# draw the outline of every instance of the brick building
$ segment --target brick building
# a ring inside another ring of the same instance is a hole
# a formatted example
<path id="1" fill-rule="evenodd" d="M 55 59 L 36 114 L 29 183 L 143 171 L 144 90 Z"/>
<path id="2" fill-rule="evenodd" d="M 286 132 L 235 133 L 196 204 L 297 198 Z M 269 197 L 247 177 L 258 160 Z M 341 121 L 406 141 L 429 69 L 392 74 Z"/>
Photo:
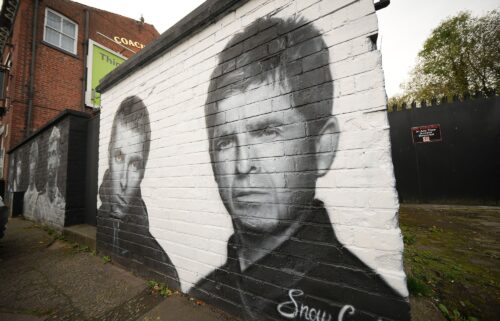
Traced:
<path id="1" fill-rule="evenodd" d="M 157 30 L 150 24 L 67 0 L 7 0 L 3 2 L 0 20 L 0 52 L 2 57 L 0 75 L 1 136 L 0 177 L 5 183 L 8 173 L 8 151 L 67 109 L 90 113 L 99 105 L 92 88 L 90 71 L 103 74 L 103 70 L 92 71 L 93 60 L 95 65 L 96 59 L 101 59 L 103 64 L 115 66 L 138 51 L 159 36 Z"/>

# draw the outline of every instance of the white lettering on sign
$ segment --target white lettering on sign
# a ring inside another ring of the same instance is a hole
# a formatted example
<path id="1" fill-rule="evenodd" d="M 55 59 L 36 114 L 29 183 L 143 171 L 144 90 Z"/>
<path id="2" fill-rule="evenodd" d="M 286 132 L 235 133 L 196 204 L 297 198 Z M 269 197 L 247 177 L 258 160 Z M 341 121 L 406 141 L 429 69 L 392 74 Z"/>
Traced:
<path id="1" fill-rule="evenodd" d="M 120 44 L 122 44 L 135 47 L 140 49 L 144 48 L 144 44 L 143 44 L 139 42 L 128 39 L 124 37 L 114 36 L 114 41 Z"/>
<path id="2" fill-rule="evenodd" d="M 290 301 L 286 301 L 278 304 L 277 309 L 280 315 L 288 319 L 296 319 L 294 318 L 303 319 L 309 321 L 332 321 L 332 315 L 326 311 L 306 305 L 297 301 L 296 298 L 304 295 L 304 291 L 297 289 L 290 289 L 288 293 Z M 344 305 L 339 312 L 337 320 L 339 321 L 343 321 L 346 314 L 351 315 L 355 314 L 355 308 L 351 305 Z"/>

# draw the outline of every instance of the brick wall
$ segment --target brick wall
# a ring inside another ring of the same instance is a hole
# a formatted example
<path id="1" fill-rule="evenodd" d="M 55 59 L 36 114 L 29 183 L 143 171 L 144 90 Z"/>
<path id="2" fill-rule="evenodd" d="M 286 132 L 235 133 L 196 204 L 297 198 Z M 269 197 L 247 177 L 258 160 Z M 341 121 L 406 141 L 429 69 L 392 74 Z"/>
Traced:
<path id="1" fill-rule="evenodd" d="M 36 38 L 37 42 L 33 108 L 32 113 L 32 133 L 42 127 L 48 122 L 53 119 L 63 110 L 68 109 L 81 111 L 82 88 L 85 84 L 83 78 L 84 62 L 87 58 L 84 47 L 85 31 L 85 10 L 89 11 L 89 38 L 115 51 L 119 52 L 127 58 L 140 50 L 136 47 L 125 45 L 129 50 L 104 37 L 99 33 L 111 36 L 118 35 L 147 44 L 158 37 L 158 32 L 151 24 L 142 24 L 136 20 L 66 0 L 47 0 L 39 2 L 37 29 Z M 7 94 L 10 101 L 6 115 L 1 118 L 3 124 L 9 124 L 10 130 L 8 136 L 4 136 L 3 146 L 5 150 L 9 150 L 23 140 L 26 136 L 26 121 L 28 109 L 29 98 L 28 94 L 31 58 L 33 10 L 34 6 L 33 1 L 21 0 L 17 16 L 10 41 L 12 45 L 4 50 L 3 59 L 11 55 L 12 67 L 10 73 Z M 77 55 L 69 54 L 50 45 L 43 41 L 45 14 L 47 7 L 57 12 L 78 24 Z"/>
<path id="2" fill-rule="evenodd" d="M 228 9 L 223 15 L 105 90 L 102 97 L 99 154 L 100 211 L 98 217 L 98 248 L 137 270 L 148 270 L 182 290 L 249 320 L 286 319 L 311 320 L 409 320 L 406 283 L 402 263 L 403 244 L 397 218 L 398 204 L 391 157 L 381 56 L 374 43 L 378 28 L 372 0 L 254 1 Z"/>

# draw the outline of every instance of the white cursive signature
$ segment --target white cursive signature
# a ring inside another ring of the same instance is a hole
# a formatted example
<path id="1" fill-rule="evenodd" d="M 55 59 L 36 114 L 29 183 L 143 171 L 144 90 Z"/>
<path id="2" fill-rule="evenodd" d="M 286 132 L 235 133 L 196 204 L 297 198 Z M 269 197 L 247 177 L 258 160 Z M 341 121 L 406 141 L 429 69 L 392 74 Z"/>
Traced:
<path id="1" fill-rule="evenodd" d="M 332 315 L 326 311 L 309 306 L 299 302 L 295 299 L 304 295 L 304 291 L 297 289 L 289 289 L 288 294 L 290 301 L 286 301 L 278 304 L 277 309 L 280 315 L 288 319 L 294 319 L 298 317 L 300 319 L 304 319 L 308 321 L 331 321 Z M 345 314 L 353 315 L 355 312 L 355 308 L 351 305 L 344 305 L 339 312 L 337 320 L 339 321 L 343 321 Z"/>

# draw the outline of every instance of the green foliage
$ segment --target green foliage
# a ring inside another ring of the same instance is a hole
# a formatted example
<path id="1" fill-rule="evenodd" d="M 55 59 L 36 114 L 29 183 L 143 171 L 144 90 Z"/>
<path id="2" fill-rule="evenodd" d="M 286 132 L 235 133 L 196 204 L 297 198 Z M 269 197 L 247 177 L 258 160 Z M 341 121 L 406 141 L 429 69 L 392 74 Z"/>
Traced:
<path id="1" fill-rule="evenodd" d="M 390 106 L 403 102 L 430 100 L 435 97 L 445 96 L 450 98 L 455 95 L 459 96 L 465 93 L 478 93 L 489 94 L 500 88 L 500 11 L 493 10 L 481 17 L 473 17 L 470 12 L 461 12 L 455 16 L 447 19 L 440 23 L 432 32 L 418 55 L 417 63 L 410 75 L 410 80 L 401 86 L 404 91 L 403 95 L 392 97 L 389 102 Z"/>
<path id="2" fill-rule="evenodd" d="M 104 264 L 106 264 L 111 262 L 111 257 L 109 256 L 103 256 L 103 260 Z"/>
<path id="3" fill-rule="evenodd" d="M 480 321 L 477 318 L 469 316 L 470 317 L 462 316 L 460 313 L 457 309 L 453 309 L 450 313 L 449 309 L 443 304 L 442 303 L 438 304 L 438 307 L 441 312 L 446 318 L 447 320 L 452 321 Z"/>
<path id="4" fill-rule="evenodd" d="M 407 281 L 408 291 L 409 289 L 410 294 L 417 296 L 429 296 L 431 293 L 431 289 L 423 282 L 419 279 L 412 276 L 408 276 Z"/>
<path id="5" fill-rule="evenodd" d="M 151 293 L 154 294 L 158 294 L 164 297 L 168 297 L 172 295 L 172 292 L 165 284 L 157 282 L 153 280 L 150 280 L 146 282 L 148 286 L 151 290 Z"/>

